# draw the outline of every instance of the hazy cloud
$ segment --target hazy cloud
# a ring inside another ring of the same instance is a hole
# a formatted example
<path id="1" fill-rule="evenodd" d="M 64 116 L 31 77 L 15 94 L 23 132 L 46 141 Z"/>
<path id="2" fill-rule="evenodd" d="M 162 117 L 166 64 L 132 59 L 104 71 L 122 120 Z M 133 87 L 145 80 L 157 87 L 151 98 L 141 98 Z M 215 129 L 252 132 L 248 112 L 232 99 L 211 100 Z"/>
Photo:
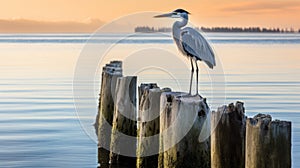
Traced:
<path id="1" fill-rule="evenodd" d="M 298 1 L 267 1 L 269 2 L 263 1 L 265 2 L 259 1 L 256 1 L 252 2 L 243 2 L 227 6 L 222 8 L 222 11 L 229 12 L 248 13 L 259 13 L 278 12 L 283 11 L 300 9 L 300 2 Z"/>
<path id="2" fill-rule="evenodd" d="M 83 22 L 67 21 L 56 21 L 58 22 L 50 21 L 42 21 L 23 19 L 10 19 L 6 20 L 0 19 L 0 33 L 53 33 L 74 32 L 93 32 L 103 24 L 104 23 L 99 20 L 95 19 L 91 19 L 87 21 Z"/>

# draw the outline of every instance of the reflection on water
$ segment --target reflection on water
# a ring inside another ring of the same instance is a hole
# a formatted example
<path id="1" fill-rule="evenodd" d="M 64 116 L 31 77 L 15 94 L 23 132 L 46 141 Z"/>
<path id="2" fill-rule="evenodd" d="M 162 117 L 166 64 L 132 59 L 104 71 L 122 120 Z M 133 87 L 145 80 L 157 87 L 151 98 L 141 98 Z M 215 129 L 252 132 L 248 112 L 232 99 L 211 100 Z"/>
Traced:
<path id="1" fill-rule="evenodd" d="M 84 43 L 62 43 L 54 42 L 41 44 L 37 43 L 23 42 L 14 43 L 7 41 L 0 43 L 0 124 L 0 167 L 39 167 L 43 165 L 49 167 L 98 167 L 97 145 L 84 131 L 80 122 L 93 131 L 93 125 L 97 110 L 97 106 L 93 107 L 88 107 L 80 121 L 78 120 L 73 101 L 72 82 L 74 67 Z M 245 101 L 247 115 L 251 116 L 259 112 L 272 114 L 273 118 L 292 120 L 292 132 L 293 167 L 300 167 L 300 161 L 296 158 L 300 158 L 300 68 L 299 64 L 300 60 L 299 53 L 300 44 L 283 43 L 277 44 L 264 43 L 262 44 L 250 43 L 239 44 L 230 42 L 222 43 L 212 42 L 217 54 L 222 62 L 226 80 L 226 103 L 238 100 Z M 166 48 L 177 53 L 176 48 L 172 43 L 147 44 L 121 44 L 107 59 L 115 56 L 122 60 L 127 54 L 129 49 L 138 49 L 140 45 L 148 47 L 157 47 Z M 140 75 L 139 81 L 157 81 L 159 86 L 164 87 L 172 85 L 168 76 L 157 71 L 150 73 L 146 71 Z M 205 66 L 201 65 L 200 90 L 202 94 L 210 100 L 210 82 L 205 70 Z M 189 69 L 171 69 L 182 86 L 182 90 L 188 91 Z M 263 38 L 263 36 L 254 35 L 250 37 L 245 34 L 235 34 L 230 36 L 226 34 L 213 34 L 211 38 L 233 39 L 240 38 Z M 95 94 L 83 99 L 88 102 L 97 102 L 98 87 L 95 87 Z M 129 61 L 123 68 L 134 68 L 137 62 Z M 268 33 L 267 38 L 287 38 L 283 35 L 277 37 Z M 188 68 L 189 63 L 184 57 L 178 57 L 185 63 Z M 139 38 L 159 38 L 161 37 L 147 35 Z M 58 38 L 86 38 L 85 34 L 84 37 L 74 37 L 70 36 Z M 37 36 L 28 38 L 46 38 Z M 165 62 L 171 67 L 172 62 Z M 4 38 L 21 38 L 17 36 Z M 300 38 L 289 35 L 289 38 Z M 107 35 L 105 38 L 115 38 Z M 99 80 L 95 83 L 99 87 Z M 173 88 L 178 87 L 174 84 Z"/>
<path id="2" fill-rule="evenodd" d="M 0 137 L 0 167 L 40 167 L 43 165 L 49 167 L 83 167 L 96 167 L 96 152 L 97 145 L 88 138 L 82 130 L 74 110 L 72 94 L 72 85 L 71 80 L 47 79 L 38 79 L 33 80 L 27 79 L 1 79 L 0 82 Z"/>

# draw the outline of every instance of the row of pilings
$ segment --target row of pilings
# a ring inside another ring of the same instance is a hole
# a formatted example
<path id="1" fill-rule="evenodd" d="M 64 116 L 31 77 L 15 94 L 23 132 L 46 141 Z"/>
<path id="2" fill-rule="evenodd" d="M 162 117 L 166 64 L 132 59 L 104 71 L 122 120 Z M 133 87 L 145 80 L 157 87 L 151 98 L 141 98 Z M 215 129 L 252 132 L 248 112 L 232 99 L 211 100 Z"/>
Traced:
<path id="1" fill-rule="evenodd" d="M 116 166 L 146 168 L 211 168 L 280 168 L 291 167 L 291 122 L 276 120 L 272 120 L 271 115 L 259 114 L 250 119 L 245 114 L 244 103 L 239 101 L 234 104 L 233 103 L 219 107 L 216 111 L 211 112 L 206 100 L 200 96 L 187 96 L 186 93 L 178 92 L 173 92 L 168 88 L 161 89 L 154 83 L 142 84 L 137 88 L 137 76 L 128 76 L 124 77 L 122 74 L 122 62 L 118 61 L 112 61 L 103 68 L 99 102 L 99 108 L 95 126 L 98 137 L 98 160 L 101 167 L 112 167 Z"/>

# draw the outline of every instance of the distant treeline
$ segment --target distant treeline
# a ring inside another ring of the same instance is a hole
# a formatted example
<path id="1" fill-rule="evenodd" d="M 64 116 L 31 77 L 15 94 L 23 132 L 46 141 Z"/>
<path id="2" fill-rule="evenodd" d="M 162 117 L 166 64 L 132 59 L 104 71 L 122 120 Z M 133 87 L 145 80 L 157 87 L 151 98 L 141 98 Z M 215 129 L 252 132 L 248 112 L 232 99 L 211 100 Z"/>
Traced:
<path id="1" fill-rule="evenodd" d="M 137 32 L 148 32 L 146 33 L 150 32 L 148 33 L 153 32 L 171 32 L 172 30 L 173 29 L 164 27 L 160 28 L 157 28 L 145 26 L 140 26 L 136 27 L 134 31 Z"/>
<path id="2" fill-rule="evenodd" d="M 288 29 L 273 28 L 269 28 L 251 27 L 247 27 L 243 28 L 239 27 L 210 27 L 212 28 L 204 27 L 200 27 L 202 28 L 195 28 L 204 32 L 241 32 L 260 33 L 300 33 L 300 29 L 297 31 L 292 28 Z M 139 26 L 134 29 L 135 32 L 151 33 L 152 32 L 171 32 L 172 30 L 171 28 L 165 27 L 157 28 L 146 26 Z"/>

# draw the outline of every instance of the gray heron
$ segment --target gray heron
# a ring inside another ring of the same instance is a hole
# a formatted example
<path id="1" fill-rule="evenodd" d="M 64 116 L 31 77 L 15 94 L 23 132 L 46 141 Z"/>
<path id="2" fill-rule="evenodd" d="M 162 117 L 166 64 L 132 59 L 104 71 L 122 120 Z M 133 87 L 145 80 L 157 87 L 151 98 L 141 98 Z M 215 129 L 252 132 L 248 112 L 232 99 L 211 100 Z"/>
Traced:
<path id="1" fill-rule="evenodd" d="M 198 66 L 197 61 L 203 61 L 207 64 L 209 68 L 214 69 L 212 68 L 216 65 L 215 60 L 215 56 L 213 51 L 211 47 L 205 38 L 196 30 L 190 27 L 188 27 L 182 28 L 187 25 L 188 21 L 188 18 L 190 13 L 188 11 L 181 9 L 177 9 L 170 13 L 163 14 L 159 15 L 153 17 L 158 18 L 165 17 L 176 18 L 180 18 L 181 20 L 174 23 L 172 28 L 172 32 L 173 38 L 178 48 L 178 49 L 181 53 L 189 58 L 191 63 L 191 75 L 190 82 L 189 95 L 191 95 L 192 84 L 194 72 L 194 69 L 193 60 L 196 67 L 196 95 L 199 95 L 198 90 L 198 78 L 199 70 Z"/>

